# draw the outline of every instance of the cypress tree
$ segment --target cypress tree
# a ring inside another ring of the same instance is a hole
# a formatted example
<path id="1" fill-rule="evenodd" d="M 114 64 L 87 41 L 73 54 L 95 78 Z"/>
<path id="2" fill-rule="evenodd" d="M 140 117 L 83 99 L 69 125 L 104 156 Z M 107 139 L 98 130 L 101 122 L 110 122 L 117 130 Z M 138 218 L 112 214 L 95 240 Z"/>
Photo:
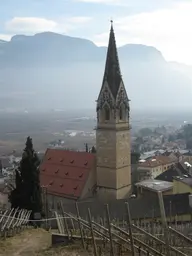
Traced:
<path id="1" fill-rule="evenodd" d="M 85 151 L 88 152 L 89 152 L 88 144 L 86 142 L 85 144 Z"/>
<path id="2" fill-rule="evenodd" d="M 10 196 L 10 200 L 12 207 L 16 208 L 32 210 L 32 213 L 39 212 L 41 213 L 42 210 L 41 193 L 39 174 L 39 167 L 40 161 L 36 153 L 33 148 L 32 138 L 28 137 L 26 142 L 26 146 L 23 152 L 22 158 L 20 162 L 19 168 L 16 171 L 16 185 L 15 189 L 11 192 Z"/>

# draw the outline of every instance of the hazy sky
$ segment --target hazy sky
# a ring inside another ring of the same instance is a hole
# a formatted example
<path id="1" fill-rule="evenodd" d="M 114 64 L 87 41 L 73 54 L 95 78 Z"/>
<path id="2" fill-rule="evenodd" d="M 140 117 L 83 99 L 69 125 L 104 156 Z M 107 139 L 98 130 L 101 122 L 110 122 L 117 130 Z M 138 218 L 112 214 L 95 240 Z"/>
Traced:
<path id="1" fill-rule="evenodd" d="M 167 60 L 172 60 L 188 64 L 192 64 L 192 31 L 191 27 L 192 21 L 192 0 L 0 0 L 0 38 L 8 40 L 15 34 L 32 34 L 44 31 L 52 31 L 69 35 L 87 38 L 93 41 L 98 45 L 107 45 L 108 41 L 109 25 L 109 20 L 113 17 L 116 36 L 116 41 L 119 46 L 128 43 L 139 43 L 154 46 L 159 49 Z"/>

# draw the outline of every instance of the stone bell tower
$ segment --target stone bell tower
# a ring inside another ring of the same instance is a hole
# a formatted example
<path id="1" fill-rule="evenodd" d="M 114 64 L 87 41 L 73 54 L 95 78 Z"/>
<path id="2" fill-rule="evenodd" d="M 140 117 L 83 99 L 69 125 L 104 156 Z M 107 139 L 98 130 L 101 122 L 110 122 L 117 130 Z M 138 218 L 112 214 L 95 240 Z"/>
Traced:
<path id="1" fill-rule="evenodd" d="M 131 191 L 131 153 L 130 136 L 129 113 L 130 110 L 129 105 L 129 101 L 124 84 L 122 79 L 118 57 L 112 21 L 111 26 L 105 69 L 102 86 L 97 101 L 97 120 L 96 137 L 97 159 L 97 193 L 99 198 L 104 200 L 121 199 L 128 197 Z"/>

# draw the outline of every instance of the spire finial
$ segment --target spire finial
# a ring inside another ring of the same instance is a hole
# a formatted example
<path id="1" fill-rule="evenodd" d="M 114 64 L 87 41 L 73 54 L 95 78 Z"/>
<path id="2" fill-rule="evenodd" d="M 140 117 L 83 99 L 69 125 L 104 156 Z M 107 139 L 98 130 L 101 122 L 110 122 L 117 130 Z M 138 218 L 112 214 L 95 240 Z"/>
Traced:
<path id="1" fill-rule="evenodd" d="M 112 18 L 110 19 L 111 27 L 113 26 L 113 19 Z"/>

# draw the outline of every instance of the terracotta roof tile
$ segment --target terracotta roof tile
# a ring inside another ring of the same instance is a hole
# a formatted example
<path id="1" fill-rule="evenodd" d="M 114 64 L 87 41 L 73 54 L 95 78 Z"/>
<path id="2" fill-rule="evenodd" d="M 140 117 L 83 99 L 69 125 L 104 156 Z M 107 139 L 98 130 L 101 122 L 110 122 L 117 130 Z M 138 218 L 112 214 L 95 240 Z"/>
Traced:
<path id="1" fill-rule="evenodd" d="M 172 162 L 174 161 L 167 156 L 165 156 L 159 155 L 161 156 L 156 156 L 147 160 L 144 162 L 140 162 L 139 165 L 141 167 L 156 167 L 162 165 L 174 163 Z"/>
<path id="2" fill-rule="evenodd" d="M 81 195 L 85 185 L 90 172 L 95 166 L 95 155 L 90 153 L 84 152 L 80 152 L 64 150 L 56 149 L 48 149 L 41 164 L 40 169 L 40 176 L 41 186 L 46 186 L 48 190 L 48 193 L 57 195 L 69 198 L 79 198 Z"/>
<path id="3" fill-rule="evenodd" d="M 161 163 L 163 164 L 168 164 L 173 162 L 174 161 L 167 156 L 164 156 L 160 155 L 155 157 L 156 159 L 156 160 L 163 162 Z"/>
<path id="4" fill-rule="evenodd" d="M 139 163 L 139 167 L 154 167 L 162 165 L 161 162 L 154 160 L 156 161 L 152 161 L 151 159 L 147 160 L 145 162 L 141 162 Z"/>

